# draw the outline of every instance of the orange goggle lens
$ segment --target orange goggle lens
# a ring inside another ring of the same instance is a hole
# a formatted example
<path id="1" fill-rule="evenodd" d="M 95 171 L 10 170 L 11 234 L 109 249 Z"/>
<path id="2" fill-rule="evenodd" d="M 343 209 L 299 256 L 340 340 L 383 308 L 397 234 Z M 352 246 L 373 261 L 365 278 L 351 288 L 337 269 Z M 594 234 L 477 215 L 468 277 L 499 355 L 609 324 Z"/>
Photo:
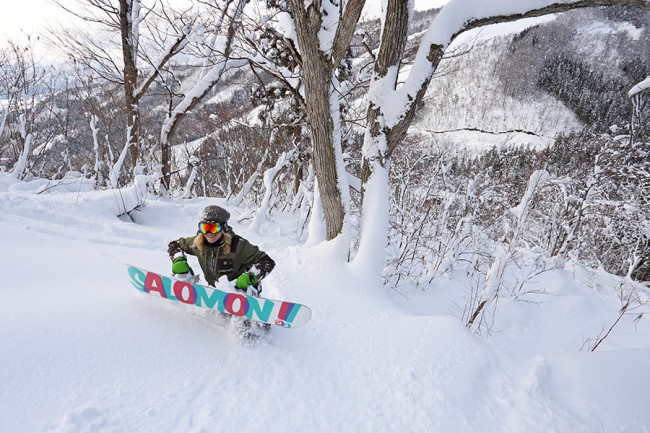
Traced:
<path id="1" fill-rule="evenodd" d="M 212 233 L 214 234 L 218 233 L 222 231 L 222 226 L 220 223 L 216 222 L 200 222 L 199 225 L 199 231 L 204 234 L 208 233 Z"/>

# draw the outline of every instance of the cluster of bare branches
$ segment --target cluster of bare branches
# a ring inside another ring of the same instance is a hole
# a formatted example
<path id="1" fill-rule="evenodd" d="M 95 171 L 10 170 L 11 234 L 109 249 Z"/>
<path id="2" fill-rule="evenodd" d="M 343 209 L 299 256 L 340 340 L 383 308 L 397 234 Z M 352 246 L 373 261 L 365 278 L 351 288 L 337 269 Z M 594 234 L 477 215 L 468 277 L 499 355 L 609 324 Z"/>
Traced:
<path id="1" fill-rule="evenodd" d="M 400 290 L 401 286 L 427 287 L 435 277 L 460 275 L 472 282 L 462 314 L 467 326 L 479 330 L 489 330 L 499 296 L 519 300 L 544 299 L 527 283 L 535 281 L 539 274 L 568 262 L 601 268 L 621 278 L 622 315 L 648 307 L 648 301 L 633 288 L 650 284 L 650 203 L 647 196 L 650 177 L 647 162 L 650 142 L 637 142 L 631 147 L 626 135 L 580 133 L 562 137 L 551 147 L 542 151 L 523 148 L 497 148 L 479 157 L 440 151 L 433 153 L 423 150 L 400 153 L 393 168 L 396 175 L 392 185 L 393 208 L 388 263 L 384 275 L 386 284 Z"/>

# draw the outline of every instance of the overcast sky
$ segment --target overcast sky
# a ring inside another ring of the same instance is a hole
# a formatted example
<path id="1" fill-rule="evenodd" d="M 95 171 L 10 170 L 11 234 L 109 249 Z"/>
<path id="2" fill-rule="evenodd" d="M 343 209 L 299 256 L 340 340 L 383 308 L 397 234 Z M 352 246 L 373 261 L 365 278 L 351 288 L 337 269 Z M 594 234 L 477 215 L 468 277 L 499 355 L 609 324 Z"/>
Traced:
<path id="1" fill-rule="evenodd" d="M 50 25 L 54 26 L 58 23 L 69 19 L 68 14 L 47 0 L 3 0 L 0 9 L 0 46 L 4 46 L 8 39 L 20 42 L 24 41 L 27 34 L 34 36 L 42 32 Z M 415 6 L 417 10 L 422 10 L 437 7 L 448 2 L 450 0 L 415 0 Z M 371 11 L 378 11 L 382 0 L 367 0 L 367 9 Z M 185 2 L 189 0 L 170 0 L 174 2 Z M 74 4 L 71 0 L 64 1 Z M 379 12 L 374 12 L 377 17 Z"/>

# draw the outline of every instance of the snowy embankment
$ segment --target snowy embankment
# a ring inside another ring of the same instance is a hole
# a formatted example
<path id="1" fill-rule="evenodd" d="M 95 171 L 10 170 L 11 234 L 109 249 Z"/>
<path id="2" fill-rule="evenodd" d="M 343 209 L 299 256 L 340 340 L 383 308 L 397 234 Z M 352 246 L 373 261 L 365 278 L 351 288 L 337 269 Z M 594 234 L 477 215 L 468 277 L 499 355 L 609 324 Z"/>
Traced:
<path id="1" fill-rule="evenodd" d="M 578 351 L 584 339 L 595 335 L 616 317 L 618 301 L 608 276 L 593 272 L 592 289 L 573 281 L 574 275 L 586 280 L 584 270 L 557 270 L 544 275 L 537 283 L 549 293 L 541 303 L 501 301 L 490 338 L 481 338 L 469 332 L 455 315 L 464 289 L 462 281 L 438 281 L 431 291 L 396 303 L 380 287 L 366 287 L 363 275 L 353 275 L 345 264 L 334 262 L 324 247 L 303 248 L 292 233 L 293 221 L 280 219 L 263 224 L 260 235 L 233 220 L 234 229 L 267 251 L 278 263 L 265 285 L 266 294 L 308 304 L 315 313 L 310 324 L 295 330 L 273 329 L 266 340 L 254 347 L 242 347 L 213 312 L 146 296 L 130 286 L 124 262 L 167 273 L 170 266 L 165 250 L 168 240 L 195 232 L 195 217 L 204 205 L 217 203 L 228 207 L 236 217 L 238 210 L 219 200 L 166 201 L 149 198 L 141 211 L 133 213 L 134 223 L 115 218 L 117 204 L 132 191 L 81 191 L 78 185 L 37 195 L 38 183 L 18 183 L 0 172 L 0 228 L 2 273 L 0 279 L 0 431 L 7 432 L 368 432 L 650 432 L 650 328 L 646 317 L 634 324 L 626 318 L 595 353 Z"/>

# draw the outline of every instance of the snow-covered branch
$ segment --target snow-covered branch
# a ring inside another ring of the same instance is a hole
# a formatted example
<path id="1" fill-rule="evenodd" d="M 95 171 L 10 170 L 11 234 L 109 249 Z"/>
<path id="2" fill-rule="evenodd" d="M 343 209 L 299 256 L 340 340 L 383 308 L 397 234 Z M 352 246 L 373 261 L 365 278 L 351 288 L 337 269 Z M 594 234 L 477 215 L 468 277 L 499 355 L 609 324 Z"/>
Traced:
<path id="1" fill-rule="evenodd" d="M 0 113 L 0 137 L 3 134 L 5 126 L 8 113 L 8 105 L 5 105 Z"/>
<path id="2" fill-rule="evenodd" d="M 146 93 L 150 86 L 160 74 L 162 68 L 166 65 L 168 61 L 183 50 L 187 45 L 190 42 L 192 34 L 196 31 L 196 27 L 192 26 L 186 26 L 183 30 L 181 34 L 177 36 L 175 40 L 169 45 L 156 62 L 152 63 L 152 68 L 149 74 L 142 82 L 135 91 L 136 97 L 139 99 Z"/>
<path id="3" fill-rule="evenodd" d="M 22 139 L 23 143 L 23 148 L 18 160 L 11 171 L 15 178 L 20 180 L 23 176 L 27 165 L 28 156 L 30 151 L 32 138 L 32 133 L 27 131 L 27 118 L 26 113 L 21 113 L 19 116 L 19 121 L 20 135 Z"/>
<path id="4" fill-rule="evenodd" d="M 217 36 L 215 43 L 215 51 L 220 52 L 220 58 L 214 65 L 201 75 L 201 78 L 175 107 L 167 118 L 163 127 L 161 135 L 168 133 L 171 129 L 173 124 L 188 111 L 195 107 L 216 84 L 220 79 L 226 69 L 234 37 L 234 28 L 239 21 L 245 4 L 243 0 L 232 1 L 229 6 L 229 10 L 223 12 L 222 18 L 229 17 L 229 19 L 224 19 L 224 24 L 216 30 Z M 242 66 L 246 61 L 239 61 L 234 67 Z"/>
<path id="5" fill-rule="evenodd" d="M 628 95 L 631 98 L 644 91 L 650 88 L 650 76 L 647 77 L 647 78 L 639 83 L 638 83 L 629 90 Z"/>

